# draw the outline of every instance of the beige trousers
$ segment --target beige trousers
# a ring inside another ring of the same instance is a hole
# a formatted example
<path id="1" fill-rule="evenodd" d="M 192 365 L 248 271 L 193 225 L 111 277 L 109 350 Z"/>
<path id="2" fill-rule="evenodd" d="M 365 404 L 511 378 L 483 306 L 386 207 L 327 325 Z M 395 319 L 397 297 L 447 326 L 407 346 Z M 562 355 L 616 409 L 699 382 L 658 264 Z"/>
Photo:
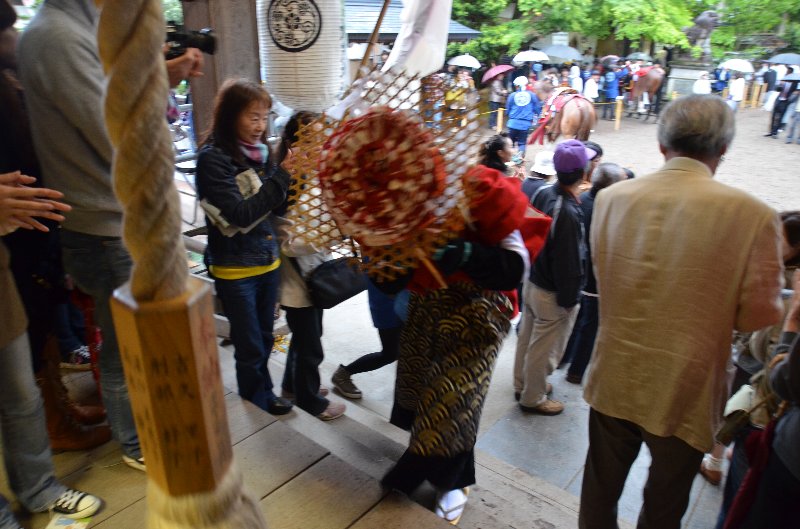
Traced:
<path id="1" fill-rule="evenodd" d="M 578 313 L 579 303 L 568 309 L 558 305 L 556 301 L 556 293 L 541 288 L 526 280 L 523 295 L 525 305 L 518 336 L 514 368 L 514 390 L 522 395 L 519 401 L 522 406 L 534 407 L 546 401 L 546 390 L 547 378 L 556 368 L 564 352 Z"/>

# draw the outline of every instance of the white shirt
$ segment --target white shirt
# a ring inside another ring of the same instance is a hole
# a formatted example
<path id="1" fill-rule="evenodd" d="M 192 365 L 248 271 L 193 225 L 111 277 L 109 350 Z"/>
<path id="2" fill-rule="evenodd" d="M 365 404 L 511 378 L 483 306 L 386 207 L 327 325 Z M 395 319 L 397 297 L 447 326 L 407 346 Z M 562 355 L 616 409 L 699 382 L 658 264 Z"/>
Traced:
<path id="1" fill-rule="evenodd" d="M 742 101 L 744 99 L 745 85 L 745 78 L 734 79 L 730 86 L 729 91 L 729 95 L 732 100 L 738 102 Z"/>
<path id="2" fill-rule="evenodd" d="M 599 97 L 599 92 L 597 83 L 594 79 L 590 77 L 585 83 L 584 88 L 583 95 L 587 98 L 593 101 Z"/>
<path id="3" fill-rule="evenodd" d="M 702 95 L 706 95 L 711 94 L 711 84 L 709 79 L 702 79 L 702 78 L 695 81 L 694 85 L 692 90 L 694 94 Z"/>

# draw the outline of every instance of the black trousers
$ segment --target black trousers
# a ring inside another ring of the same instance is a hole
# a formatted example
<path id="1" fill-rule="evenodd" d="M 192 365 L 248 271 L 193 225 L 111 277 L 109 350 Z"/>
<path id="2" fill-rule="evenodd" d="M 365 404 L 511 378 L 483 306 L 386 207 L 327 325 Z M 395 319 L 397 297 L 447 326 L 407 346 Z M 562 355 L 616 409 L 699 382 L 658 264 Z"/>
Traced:
<path id="1" fill-rule="evenodd" d="M 567 346 L 565 360 L 570 362 L 568 374 L 578 378 L 582 378 L 589 363 L 598 329 L 598 298 L 584 295 L 581 300 L 580 311 Z"/>
<path id="2" fill-rule="evenodd" d="M 397 361 L 399 354 L 399 340 L 402 327 L 396 327 L 388 329 L 378 329 L 382 347 L 381 351 L 364 355 L 345 367 L 345 370 L 351 375 L 375 370 Z"/>
<path id="3" fill-rule="evenodd" d="M 313 415 L 317 415 L 321 413 L 327 408 L 329 401 L 319 394 L 320 381 L 319 366 L 324 358 L 324 354 L 321 342 L 323 310 L 313 307 L 305 307 L 301 308 L 283 307 L 286 312 L 287 323 L 292 333 L 282 385 L 284 390 L 294 393 L 297 406 Z"/>
<path id="4" fill-rule="evenodd" d="M 648 479 L 643 490 L 644 501 L 636 529 L 680 529 L 682 518 L 688 505 L 691 487 L 704 454 L 676 437 L 661 437 L 651 434 L 632 422 L 605 415 L 591 408 L 589 420 L 589 446 L 581 491 L 579 521 L 579 529 L 618 529 L 617 518 L 617 505 L 632 464 L 637 457 L 643 442 L 648 446 L 652 456 Z"/>
<path id="5" fill-rule="evenodd" d="M 788 99 L 786 100 L 776 100 L 774 104 L 772 116 L 770 134 L 776 135 L 781 126 L 781 122 L 784 114 L 787 108 L 789 103 Z"/>

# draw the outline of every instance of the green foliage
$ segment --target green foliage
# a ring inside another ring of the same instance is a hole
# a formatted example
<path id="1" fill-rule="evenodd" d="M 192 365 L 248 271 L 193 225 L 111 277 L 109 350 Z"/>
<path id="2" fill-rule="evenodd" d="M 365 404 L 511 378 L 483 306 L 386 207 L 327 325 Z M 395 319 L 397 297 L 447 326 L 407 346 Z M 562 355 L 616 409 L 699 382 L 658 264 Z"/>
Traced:
<path id="1" fill-rule="evenodd" d="M 520 0 L 518 4 L 519 11 L 535 26 L 538 33 L 545 35 L 553 32 L 564 31 L 574 31 L 592 34 L 598 30 L 602 21 L 599 20 L 597 9 L 603 0 Z"/>
<path id="2" fill-rule="evenodd" d="M 773 51 L 755 45 L 753 39 L 742 38 L 753 35 L 782 33 L 779 37 L 787 43 L 786 49 L 800 49 L 800 0 L 727 0 L 720 4 L 718 0 L 517 0 L 515 18 L 511 21 L 500 21 L 496 18 L 506 5 L 506 0 L 453 0 L 453 19 L 472 27 L 479 27 L 484 34 L 479 38 L 465 44 L 451 44 L 448 50 L 449 54 L 470 53 L 483 62 L 496 60 L 503 54 L 513 55 L 539 36 L 561 31 L 572 31 L 600 38 L 630 39 L 634 47 L 643 38 L 663 44 L 689 47 L 683 30 L 692 25 L 694 17 L 705 10 L 717 10 L 722 24 L 713 32 L 711 41 L 714 58 L 718 59 L 735 51 L 748 58 L 760 58 Z M 690 51 L 697 56 L 701 51 L 697 48 Z"/>
<path id="3" fill-rule="evenodd" d="M 179 24 L 183 24 L 183 9 L 180 0 L 162 0 L 162 4 L 164 8 L 164 15 L 165 21 L 173 21 Z"/>
<path id="4" fill-rule="evenodd" d="M 483 0 L 479 1 L 469 0 L 453 0 L 452 9 L 452 18 L 457 21 L 470 27 L 480 27 L 485 24 L 495 23 L 497 16 L 501 13 L 508 3 L 508 0 Z"/>
<path id="5" fill-rule="evenodd" d="M 778 37 L 787 42 L 786 49 L 797 49 L 800 45 L 800 3 L 795 0 L 726 0 L 720 12 L 722 25 L 712 35 L 712 52 L 715 59 L 719 59 L 731 52 L 737 52 L 742 58 L 753 59 L 761 59 L 773 53 L 774 49 L 755 45 L 759 41 L 748 37 L 754 35 L 777 34 L 782 24 L 785 23 L 785 32 Z"/>
<path id="6" fill-rule="evenodd" d="M 615 34 L 617 39 L 626 38 L 636 42 L 642 37 L 665 44 L 676 45 L 688 45 L 687 40 L 682 28 L 691 25 L 693 16 L 690 10 L 690 3 L 684 0 L 605 0 L 609 16 L 608 21 L 615 27 Z"/>
<path id="7" fill-rule="evenodd" d="M 527 20 L 518 19 L 496 25 L 485 25 L 481 27 L 482 36 L 465 43 L 449 43 L 447 56 L 452 56 L 465 53 L 469 53 L 485 64 L 498 60 L 500 56 L 505 54 L 514 55 L 522 48 L 524 44 L 533 39 L 537 35 Z"/>

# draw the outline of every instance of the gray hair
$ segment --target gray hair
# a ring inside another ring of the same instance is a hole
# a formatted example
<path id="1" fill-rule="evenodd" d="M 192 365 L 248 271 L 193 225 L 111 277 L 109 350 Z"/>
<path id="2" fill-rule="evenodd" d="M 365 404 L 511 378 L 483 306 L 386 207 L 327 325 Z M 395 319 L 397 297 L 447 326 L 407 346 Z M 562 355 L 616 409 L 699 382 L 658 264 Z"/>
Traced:
<path id="1" fill-rule="evenodd" d="M 591 177 L 592 189 L 596 192 L 601 190 L 627 178 L 627 174 L 622 167 L 615 163 L 609 162 L 605 162 L 598 165 Z"/>
<path id="2" fill-rule="evenodd" d="M 658 129 L 658 140 L 661 146 L 685 156 L 698 159 L 715 158 L 719 157 L 724 149 L 732 142 L 735 132 L 734 114 L 727 104 L 718 96 L 708 95 L 690 95 L 680 97 L 667 105 L 660 118 Z"/>

